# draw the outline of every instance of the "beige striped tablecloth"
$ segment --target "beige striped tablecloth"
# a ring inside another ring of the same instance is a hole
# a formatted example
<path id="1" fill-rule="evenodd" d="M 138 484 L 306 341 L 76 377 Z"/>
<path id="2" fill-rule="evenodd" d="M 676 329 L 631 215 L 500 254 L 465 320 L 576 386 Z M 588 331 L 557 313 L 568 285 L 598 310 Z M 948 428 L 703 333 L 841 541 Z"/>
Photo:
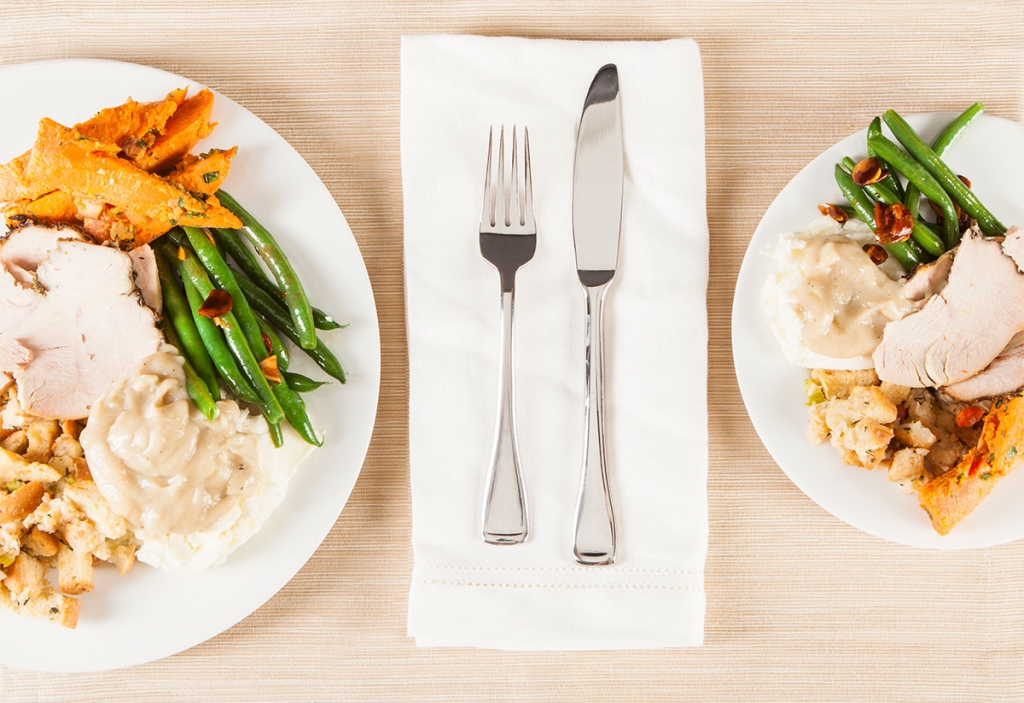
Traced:
<path id="1" fill-rule="evenodd" d="M 1 0 L 0 64 L 61 57 L 96 57 L 138 62 L 185 75 L 232 97 L 279 131 L 308 161 L 334 195 L 356 235 L 373 283 L 381 326 L 383 374 L 380 408 L 368 458 L 349 504 L 319 551 L 279 594 L 239 625 L 188 652 L 128 670 L 71 677 L 0 669 L 0 701 L 270 700 L 274 701 L 857 700 L 1024 701 L 1024 543 L 968 552 L 943 553 L 905 548 L 862 534 L 829 516 L 794 487 L 769 457 L 753 431 L 739 396 L 731 359 L 730 308 L 737 272 L 752 231 L 777 192 L 809 159 L 889 106 L 906 112 L 956 110 L 979 99 L 993 115 L 1024 120 L 1024 15 L 1018 2 L 871 1 L 842 3 L 650 0 L 507 1 L 161 2 Z M 605 39 L 695 38 L 701 46 L 706 94 L 708 204 L 711 238 L 709 306 L 710 550 L 706 572 L 706 644 L 702 649 L 649 652 L 541 653 L 417 649 L 404 633 L 411 564 L 407 413 L 408 382 L 402 274 L 402 209 L 399 155 L 399 37 L 429 32 Z M 19 96 L 3 95 L 0 109 L 10 109 Z"/>

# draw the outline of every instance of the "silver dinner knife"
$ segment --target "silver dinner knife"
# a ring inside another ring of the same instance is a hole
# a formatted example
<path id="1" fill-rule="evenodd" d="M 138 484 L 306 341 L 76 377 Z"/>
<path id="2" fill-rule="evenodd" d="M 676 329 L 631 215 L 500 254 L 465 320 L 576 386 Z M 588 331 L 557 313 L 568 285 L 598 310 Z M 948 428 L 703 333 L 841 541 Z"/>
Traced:
<path id="1" fill-rule="evenodd" d="M 578 563 L 588 565 L 606 565 L 614 562 L 616 543 L 614 519 L 608 485 L 604 414 L 603 306 L 608 286 L 614 277 L 619 249 L 624 160 L 617 66 L 610 64 L 600 69 L 593 80 L 585 101 L 578 132 L 573 185 L 573 231 L 578 276 L 585 292 L 587 318 L 586 335 L 586 381 L 583 465 L 575 521 L 574 557 Z"/>

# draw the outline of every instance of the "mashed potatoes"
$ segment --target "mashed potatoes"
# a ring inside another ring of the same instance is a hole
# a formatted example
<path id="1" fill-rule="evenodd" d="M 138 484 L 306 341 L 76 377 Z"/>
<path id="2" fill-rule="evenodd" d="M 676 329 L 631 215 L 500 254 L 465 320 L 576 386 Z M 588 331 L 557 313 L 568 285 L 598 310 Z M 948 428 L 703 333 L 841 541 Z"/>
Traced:
<path id="1" fill-rule="evenodd" d="M 141 561 L 170 571 L 192 571 L 222 563 L 228 555 L 258 531 L 282 499 L 292 474 L 312 449 L 293 432 L 286 432 L 284 447 L 274 448 L 264 418 L 251 415 L 231 400 L 218 402 L 219 416 L 211 422 L 188 399 L 180 358 L 164 351 L 148 357 L 94 405 L 80 439 L 96 484 L 115 512 L 126 519 L 142 544 L 137 556 Z"/>
<path id="2" fill-rule="evenodd" d="M 768 321 L 780 343 L 787 359 L 795 364 L 809 368 L 840 369 L 873 369 L 871 353 L 880 340 L 886 322 L 904 317 L 914 306 L 902 296 L 902 285 L 896 280 L 903 272 L 898 263 L 891 259 L 877 267 L 862 249 L 862 245 L 875 242 L 874 233 L 864 224 L 853 219 L 841 225 L 828 216 L 813 220 L 804 231 L 781 235 L 777 244 L 769 253 L 777 262 L 777 269 L 768 279 L 762 294 L 762 302 Z"/>

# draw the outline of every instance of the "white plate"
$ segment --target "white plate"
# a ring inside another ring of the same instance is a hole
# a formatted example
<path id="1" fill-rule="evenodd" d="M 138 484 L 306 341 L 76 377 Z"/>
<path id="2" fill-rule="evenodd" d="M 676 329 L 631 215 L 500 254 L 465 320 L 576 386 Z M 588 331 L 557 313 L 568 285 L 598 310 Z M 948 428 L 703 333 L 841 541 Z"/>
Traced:
<path id="1" fill-rule="evenodd" d="M 325 386 L 308 398 L 311 411 L 320 417 L 326 433 L 326 443 L 301 466 L 284 500 L 260 532 L 230 556 L 225 565 L 194 575 L 171 575 L 140 563 L 122 578 L 112 568 L 98 568 L 95 590 L 82 598 L 81 616 L 76 630 L 0 611 L 0 624 L 10 645 L 0 649 L 0 663 L 21 668 L 67 672 L 104 670 L 147 662 L 182 651 L 215 636 L 246 617 L 283 587 L 313 554 L 334 525 L 351 492 L 368 449 L 377 406 L 380 374 L 380 347 L 375 305 L 368 275 L 352 233 L 328 190 L 296 151 L 264 122 L 230 99 L 217 94 L 212 115 L 218 126 L 198 149 L 240 147 L 224 186 L 278 238 L 300 275 L 313 301 L 351 328 L 320 334 L 338 355 L 349 374 L 348 384 Z M 32 146 L 38 120 L 46 115 L 67 126 L 86 119 L 102 108 L 122 103 L 129 95 L 140 102 L 161 99 L 169 90 L 189 85 L 191 92 L 203 86 L 179 76 L 140 65 L 98 60 L 59 60 L 0 67 L 0 92 L 6 104 L 0 112 L 0 163 L 4 163 Z M 319 371 L 298 351 L 293 356 L 296 371 Z"/>
<path id="2" fill-rule="evenodd" d="M 754 233 L 741 268 L 734 297 L 732 325 L 734 361 L 741 393 L 756 431 L 778 465 L 805 494 L 834 516 L 865 532 L 904 545 L 944 549 L 976 548 L 1001 544 L 1024 537 L 1024 511 L 1019 509 L 1024 490 L 1024 469 L 1005 478 L 982 504 L 946 537 L 936 535 L 915 496 L 905 494 L 882 473 L 844 465 L 832 445 L 813 446 L 807 439 L 808 422 L 803 383 L 808 371 L 787 362 L 763 315 L 760 293 L 775 264 L 764 252 L 782 233 L 800 230 L 818 216 L 817 203 L 843 201 L 833 176 L 834 165 L 847 155 L 857 160 L 865 155 L 865 131 L 861 131 L 831 147 L 803 169 L 777 196 Z M 1024 126 L 984 114 L 945 159 L 955 172 L 969 176 L 976 194 L 1005 224 L 1024 223 Z M 929 142 L 956 115 L 944 113 L 912 116 L 909 121 Z"/>

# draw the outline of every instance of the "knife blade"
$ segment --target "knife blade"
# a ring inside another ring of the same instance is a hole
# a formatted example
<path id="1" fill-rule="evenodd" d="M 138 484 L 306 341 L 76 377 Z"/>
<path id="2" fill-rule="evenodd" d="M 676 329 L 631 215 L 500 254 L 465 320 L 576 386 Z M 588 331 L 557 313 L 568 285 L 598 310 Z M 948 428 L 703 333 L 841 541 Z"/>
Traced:
<path id="1" fill-rule="evenodd" d="M 574 556 L 578 563 L 586 565 L 606 565 L 614 562 L 616 544 L 615 525 L 609 489 L 604 414 L 604 353 L 603 310 L 606 293 L 616 271 L 620 239 L 624 159 L 618 72 L 615 64 L 607 64 L 596 73 L 586 97 L 578 131 L 573 181 L 573 232 L 578 277 L 583 288 L 587 315 L 585 357 L 586 383 L 583 461 L 575 521 Z"/>

